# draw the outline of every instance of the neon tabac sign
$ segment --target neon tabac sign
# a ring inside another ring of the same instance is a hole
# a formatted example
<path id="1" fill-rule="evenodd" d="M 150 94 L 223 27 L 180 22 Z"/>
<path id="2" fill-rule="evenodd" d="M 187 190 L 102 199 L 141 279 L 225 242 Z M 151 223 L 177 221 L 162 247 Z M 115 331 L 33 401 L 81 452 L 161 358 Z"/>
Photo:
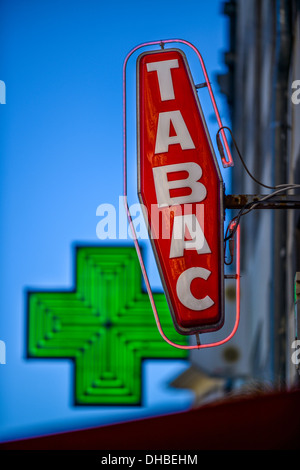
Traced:
<path id="1" fill-rule="evenodd" d="M 180 42 L 191 47 L 198 55 L 219 125 L 221 130 L 222 125 L 202 58 L 194 46 L 181 39 L 143 44 L 132 50 L 124 62 L 124 194 L 127 198 L 126 117 L 126 64 L 132 53 L 144 46 L 161 45 L 160 49 L 140 53 L 136 61 L 137 107 L 137 190 L 167 300 L 175 329 L 182 335 L 196 335 L 198 345 L 186 348 L 214 346 L 228 340 L 236 331 L 239 313 L 237 304 L 237 319 L 232 335 L 217 343 L 202 345 L 199 340 L 199 334 L 217 331 L 222 328 L 224 321 L 224 272 L 223 181 L 189 66 L 184 52 L 177 48 L 165 48 L 165 43 Z M 161 328 L 146 269 L 138 241 L 135 236 L 135 243 L 148 292 L 159 330 L 166 341 L 178 347 L 166 338 Z M 226 153 L 222 157 L 223 167 L 232 166 L 232 160 L 225 134 L 221 131 Z M 236 280 L 239 288 L 239 266 L 237 266 Z M 127 203 L 127 212 L 133 230 L 131 215 Z"/>

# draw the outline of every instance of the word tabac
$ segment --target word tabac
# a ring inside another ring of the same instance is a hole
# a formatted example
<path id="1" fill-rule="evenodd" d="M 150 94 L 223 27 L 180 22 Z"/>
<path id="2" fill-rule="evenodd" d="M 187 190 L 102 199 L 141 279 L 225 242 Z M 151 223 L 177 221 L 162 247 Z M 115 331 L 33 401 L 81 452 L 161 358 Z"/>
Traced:
<path id="1" fill-rule="evenodd" d="M 140 201 L 145 209 L 145 217 L 151 241 L 175 328 L 180 333 L 185 335 L 218 330 L 224 324 L 224 286 L 223 219 L 223 183 L 197 93 L 185 55 L 180 49 L 165 49 L 143 53 L 137 58 L 137 123 L 138 157 L 138 192 Z"/>

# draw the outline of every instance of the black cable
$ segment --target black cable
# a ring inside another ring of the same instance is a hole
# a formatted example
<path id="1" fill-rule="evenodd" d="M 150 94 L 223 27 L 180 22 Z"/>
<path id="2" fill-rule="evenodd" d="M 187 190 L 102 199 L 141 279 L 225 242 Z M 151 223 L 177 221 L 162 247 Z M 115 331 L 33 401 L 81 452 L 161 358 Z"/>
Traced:
<path id="1" fill-rule="evenodd" d="M 249 212 L 254 208 L 253 206 L 260 204 L 265 204 L 269 203 L 269 200 L 273 198 L 276 194 L 271 194 L 266 196 L 262 199 L 254 201 L 251 201 L 243 206 L 235 217 L 232 218 L 226 229 L 224 241 L 225 243 L 232 238 L 235 233 L 240 222 L 240 218 L 244 215 L 245 215 Z M 227 235 L 228 231 L 230 227 L 235 220 L 235 222 L 234 226 L 230 233 L 230 235 Z M 289 204 L 294 202 L 295 203 L 300 201 L 294 200 L 296 201 L 289 200 L 287 203 Z M 284 188 L 281 189 L 277 191 L 279 192 L 284 191 Z M 272 202 L 278 202 L 282 203 L 282 201 L 276 201 L 276 200 Z"/>
<path id="2" fill-rule="evenodd" d="M 217 145 L 222 158 L 225 159 L 224 149 L 219 135 L 222 130 L 226 129 L 230 132 L 232 140 L 242 164 L 249 177 L 255 181 L 259 185 L 265 188 L 275 190 L 275 192 L 268 195 L 264 197 L 257 201 L 252 201 L 246 204 L 243 207 L 238 214 L 238 215 L 233 218 L 228 225 L 225 235 L 224 241 L 225 245 L 225 252 L 226 250 L 226 242 L 231 239 L 235 233 L 240 222 L 240 218 L 244 215 L 251 211 L 256 205 L 265 203 L 265 201 L 273 197 L 277 193 L 289 190 L 300 187 L 300 184 L 282 184 L 275 186 L 270 186 L 263 183 L 253 176 L 249 170 L 242 156 L 232 132 L 232 130 L 227 126 L 223 126 L 218 129 L 216 136 Z M 229 235 L 227 235 L 229 228 L 235 220 L 236 222 L 232 230 L 231 230 Z M 231 262 L 226 264 L 232 264 L 232 259 Z"/>
<path id="3" fill-rule="evenodd" d="M 224 129 L 226 129 L 230 132 L 231 136 L 233 142 L 239 157 L 244 168 L 248 175 L 259 185 L 268 189 L 277 189 L 277 186 L 270 186 L 263 183 L 253 176 L 246 165 L 246 164 L 243 158 L 239 149 L 236 141 L 230 128 L 226 126 L 222 126 L 217 132 L 216 138 L 217 142 L 217 145 L 220 153 L 225 159 L 223 147 L 221 141 L 219 133 Z"/>

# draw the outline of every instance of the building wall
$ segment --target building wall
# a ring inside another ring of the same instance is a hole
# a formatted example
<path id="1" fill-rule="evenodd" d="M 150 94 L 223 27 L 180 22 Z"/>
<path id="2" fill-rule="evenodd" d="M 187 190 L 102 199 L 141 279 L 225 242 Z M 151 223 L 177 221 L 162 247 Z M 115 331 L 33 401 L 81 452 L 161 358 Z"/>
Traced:
<path id="1" fill-rule="evenodd" d="M 287 183 L 300 183 L 300 106 L 291 103 L 292 82 L 300 79 L 300 0 L 231 0 L 224 3 L 224 11 L 228 18 L 228 49 L 224 55 L 228 72 L 218 79 L 222 91 L 227 96 L 233 134 L 248 168 L 255 178 L 269 186 Z M 207 351 L 199 356 L 195 351 L 190 360 L 199 367 L 213 374 L 220 372 L 235 377 L 241 377 L 277 387 L 284 385 L 291 386 L 298 382 L 298 375 L 291 359 L 291 344 L 295 337 L 294 298 L 293 294 L 295 273 L 300 270 L 300 211 L 262 209 L 252 211 L 241 218 L 242 262 L 241 299 L 241 323 L 238 333 L 231 343 L 239 353 L 239 358 L 236 362 L 226 366 L 223 360 L 227 345 L 215 351 Z M 234 168 L 232 174 L 232 194 L 269 194 L 273 189 L 259 185 L 247 175 L 233 146 Z M 229 326 L 234 312 L 234 306 L 227 297 L 226 307 Z"/>
<path id="2" fill-rule="evenodd" d="M 263 0 L 237 0 L 236 5 L 235 27 L 237 32 L 234 65 L 232 76 L 234 95 L 232 99 L 232 129 L 248 168 L 255 177 L 267 185 L 272 186 L 288 182 L 299 183 L 299 111 L 291 102 L 291 81 L 300 78 L 299 67 L 299 1 Z M 243 270 L 242 293 L 242 315 L 247 316 L 248 339 L 244 347 L 248 349 L 250 375 L 257 379 L 277 385 L 295 382 L 295 368 L 291 361 L 291 342 L 294 337 L 294 299 L 293 292 L 295 272 L 300 269 L 298 261 L 299 243 L 298 229 L 299 215 L 296 210 L 254 210 L 242 218 L 242 266 Z M 235 167 L 233 173 L 233 192 L 237 194 L 268 194 L 271 190 L 255 183 L 245 172 L 235 154 Z"/>

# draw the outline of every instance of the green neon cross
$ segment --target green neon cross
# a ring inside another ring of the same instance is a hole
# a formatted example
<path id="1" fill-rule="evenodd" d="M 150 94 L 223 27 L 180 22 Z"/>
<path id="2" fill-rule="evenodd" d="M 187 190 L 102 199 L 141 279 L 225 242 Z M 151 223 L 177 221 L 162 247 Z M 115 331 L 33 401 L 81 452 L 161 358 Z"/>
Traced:
<path id="1" fill-rule="evenodd" d="M 159 358 L 178 359 L 187 357 L 187 352 L 168 345 L 161 337 L 157 328 L 148 295 L 142 291 L 142 281 L 141 272 L 135 249 L 131 247 L 76 247 L 76 263 L 75 290 L 55 292 L 28 292 L 28 358 L 70 358 L 75 362 L 74 392 L 76 405 L 140 405 L 142 394 L 142 361 L 147 358 Z M 172 340 L 180 344 L 187 344 L 186 338 L 178 334 L 174 329 L 164 294 L 156 293 L 154 296 L 164 333 Z"/>

